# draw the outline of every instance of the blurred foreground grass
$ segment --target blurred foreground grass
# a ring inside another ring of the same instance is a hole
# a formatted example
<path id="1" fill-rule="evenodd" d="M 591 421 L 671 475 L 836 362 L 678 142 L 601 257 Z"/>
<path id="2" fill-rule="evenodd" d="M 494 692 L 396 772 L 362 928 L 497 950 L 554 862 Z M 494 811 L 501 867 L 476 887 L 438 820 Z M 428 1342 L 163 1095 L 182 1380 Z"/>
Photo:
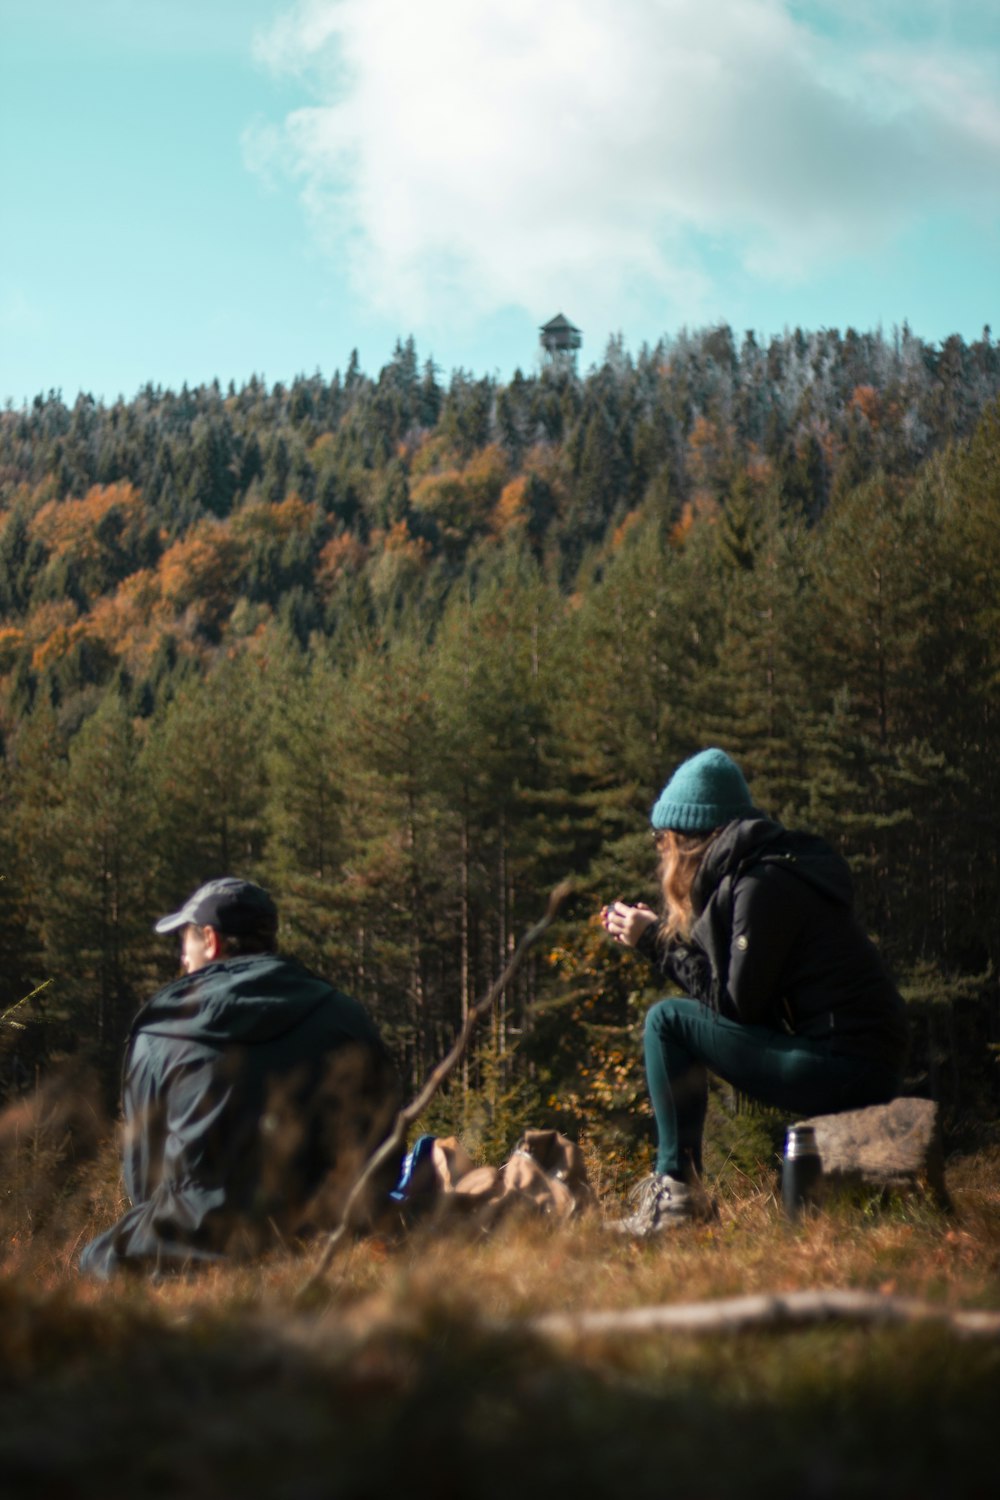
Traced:
<path id="1" fill-rule="evenodd" d="M 423 1229 L 402 1242 L 366 1241 L 343 1253 L 323 1286 L 304 1303 L 298 1296 L 310 1261 L 282 1252 L 251 1268 L 221 1269 L 156 1285 L 128 1278 L 106 1287 L 81 1281 L 71 1267 L 75 1247 L 117 1212 L 116 1161 L 108 1140 L 68 1167 L 65 1149 L 46 1158 L 29 1131 L 5 1155 L 4 1259 L 0 1271 L 0 1487 L 3 1496 L 258 1496 L 286 1500 L 423 1495 L 459 1500 L 567 1491 L 575 1496 L 903 1497 L 996 1495 L 1000 1340 L 962 1338 L 940 1325 L 870 1328 L 847 1325 L 749 1334 L 616 1336 L 569 1343 L 544 1342 L 526 1326 L 535 1314 L 701 1300 L 757 1291 L 847 1286 L 917 1296 L 948 1306 L 1000 1308 L 1000 1150 L 982 1150 L 947 1166 L 957 1211 L 945 1217 L 920 1202 L 840 1203 L 792 1229 L 779 1216 L 773 1168 L 721 1174 L 719 1221 L 646 1246 L 610 1239 L 593 1220 L 560 1227 L 511 1222 L 487 1239 L 465 1230 Z"/>

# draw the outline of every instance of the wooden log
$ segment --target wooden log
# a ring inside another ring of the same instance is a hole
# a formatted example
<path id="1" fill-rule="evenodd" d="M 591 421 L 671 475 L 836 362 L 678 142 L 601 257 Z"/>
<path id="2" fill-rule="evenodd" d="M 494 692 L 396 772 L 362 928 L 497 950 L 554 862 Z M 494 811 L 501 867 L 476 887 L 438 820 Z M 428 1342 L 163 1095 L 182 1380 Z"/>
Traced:
<path id="1" fill-rule="evenodd" d="M 826 1182 L 834 1186 L 868 1186 L 891 1191 L 930 1193 L 941 1208 L 951 1207 L 945 1183 L 938 1105 L 932 1100 L 902 1096 L 887 1104 L 835 1114 L 816 1116 L 798 1123 L 813 1127 Z"/>
<path id="2" fill-rule="evenodd" d="M 851 1289 L 822 1289 L 747 1295 L 693 1303 L 638 1307 L 620 1310 L 551 1314 L 531 1320 L 529 1328 L 544 1337 L 570 1340 L 596 1336 L 637 1335 L 671 1332 L 697 1334 L 792 1329 L 832 1322 L 892 1324 L 938 1321 L 960 1335 L 1000 1338 L 1000 1312 L 982 1309 L 951 1309 L 922 1300 Z"/>

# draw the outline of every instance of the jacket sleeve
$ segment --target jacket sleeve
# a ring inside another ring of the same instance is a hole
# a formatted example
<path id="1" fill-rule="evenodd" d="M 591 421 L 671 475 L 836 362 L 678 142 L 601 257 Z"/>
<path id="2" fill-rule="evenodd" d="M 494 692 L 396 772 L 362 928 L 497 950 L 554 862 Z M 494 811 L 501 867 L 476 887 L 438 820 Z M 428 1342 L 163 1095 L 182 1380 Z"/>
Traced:
<path id="1" fill-rule="evenodd" d="M 220 1135 L 219 1123 L 229 1103 L 231 1087 L 214 1052 L 195 1043 L 139 1033 L 134 1038 L 127 1068 L 124 1093 L 124 1171 L 126 1190 L 135 1204 L 180 1192 L 211 1195 L 224 1178 L 228 1151 L 235 1152 L 236 1126 Z"/>
<path id="2" fill-rule="evenodd" d="M 794 880 L 774 865 L 760 864 L 735 881 L 732 893 L 732 918 L 727 973 L 724 977 L 725 1003 L 721 1008 L 743 1023 L 768 1025 L 776 1028 L 781 1025 L 781 977 L 802 923 L 802 910 Z"/>
<path id="3" fill-rule="evenodd" d="M 649 961 L 660 979 L 674 982 L 689 996 L 709 1004 L 715 1004 L 717 990 L 711 964 L 706 954 L 697 947 L 676 939 L 665 946 L 659 941 L 657 924 L 651 924 L 643 932 L 635 946 L 637 952 Z"/>
<path id="4" fill-rule="evenodd" d="M 143 1203 L 150 1198 L 159 1180 L 166 1132 L 165 1102 L 158 1084 L 157 1070 L 151 1066 L 151 1051 L 148 1037 L 140 1031 L 132 1038 L 125 1067 L 122 1101 L 123 1123 L 123 1172 L 126 1191 L 133 1204 Z"/>

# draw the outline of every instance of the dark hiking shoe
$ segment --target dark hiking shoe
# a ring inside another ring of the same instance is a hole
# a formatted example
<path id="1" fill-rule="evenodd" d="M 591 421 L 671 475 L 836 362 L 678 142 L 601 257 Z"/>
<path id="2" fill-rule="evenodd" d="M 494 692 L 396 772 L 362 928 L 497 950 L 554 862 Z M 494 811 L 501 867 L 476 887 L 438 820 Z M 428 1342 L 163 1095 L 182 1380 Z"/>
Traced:
<path id="1" fill-rule="evenodd" d="M 686 1224 L 703 1221 L 711 1217 L 713 1210 L 711 1202 L 699 1184 L 691 1185 L 669 1175 L 653 1173 L 641 1180 L 630 1192 L 629 1199 L 633 1211 L 624 1218 L 610 1222 L 608 1226 L 614 1232 L 639 1238 L 647 1238 Z"/>

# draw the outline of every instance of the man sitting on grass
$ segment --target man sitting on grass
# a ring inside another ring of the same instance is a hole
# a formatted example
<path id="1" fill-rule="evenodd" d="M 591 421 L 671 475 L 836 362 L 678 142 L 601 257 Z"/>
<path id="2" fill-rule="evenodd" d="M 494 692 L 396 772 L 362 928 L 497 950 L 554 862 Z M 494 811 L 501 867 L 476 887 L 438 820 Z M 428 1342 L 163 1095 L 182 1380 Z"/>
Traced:
<path id="1" fill-rule="evenodd" d="M 347 1193 L 365 1160 L 387 1135 L 399 1104 L 395 1074 L 375 1025 L 360 1005 L 276 950 L 278 911 L 266 890 L 245 880 L 228 877 L 207 882 L 177 911 L 156 923 L 158 933 L 180 931 L 183 976 L 158 992 L 139 1012 L 131 1030 L 125 1060 L 123 1093 L 125 1186 L 133 1206 L 118 1223 L 84 1248 L 80 1269 L 106 1279 L 120 1266 L 166 1269 L 260 1252 L 320 1225 L 336 1224 Z M 388 1164 L 386 1189 L 394 1184 L 398 1163 Z"/>

